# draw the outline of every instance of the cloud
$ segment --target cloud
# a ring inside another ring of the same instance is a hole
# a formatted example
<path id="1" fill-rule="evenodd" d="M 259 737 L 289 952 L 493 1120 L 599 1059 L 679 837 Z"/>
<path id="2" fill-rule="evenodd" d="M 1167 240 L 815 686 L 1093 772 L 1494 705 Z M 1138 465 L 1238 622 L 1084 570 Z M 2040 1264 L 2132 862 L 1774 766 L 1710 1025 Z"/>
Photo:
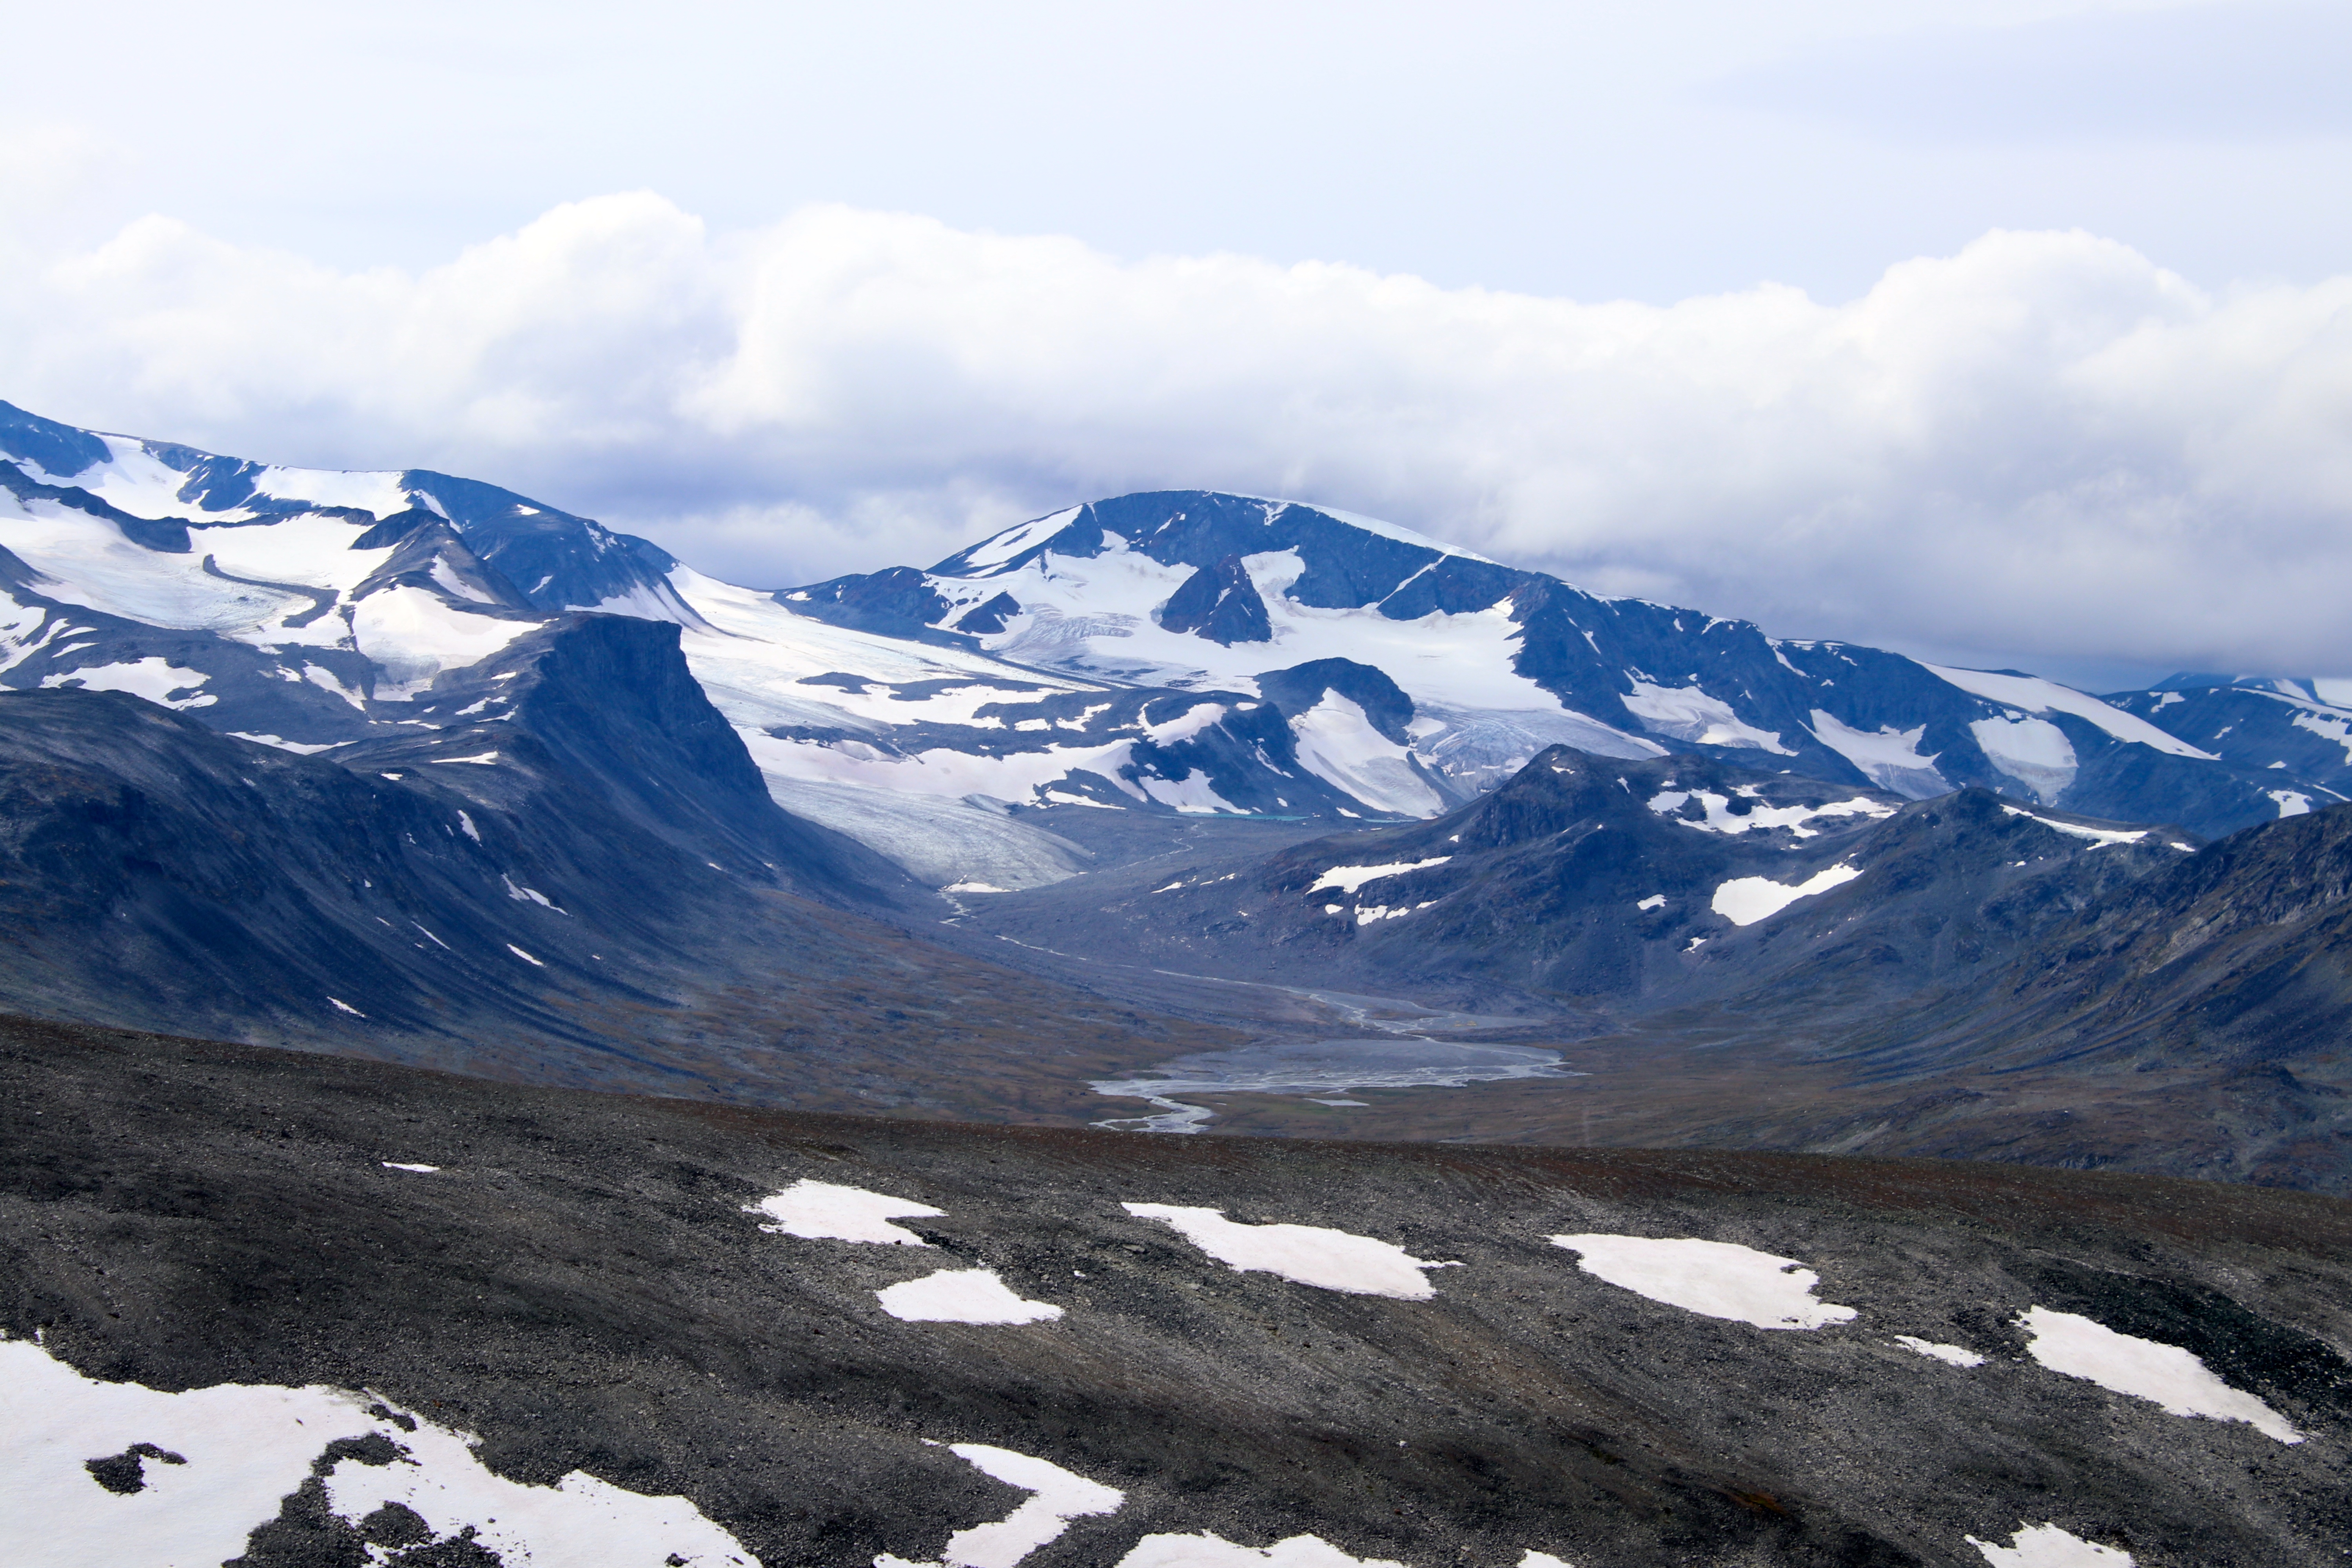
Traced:
<path id="1" fill-rule="evenodd" d="M 2126 247 L 2083 233 L 1991 233 L 1952 256 L 1905 261 L 1843 306 L 1772 286 L 1653 307 L 1438 288 L 1412 278 L 1223 255 L 1118 261 L 1066 238 L 963 232 L 923 217 L 817 206 L 759 231 L 720 235 L 651 194 L 576 202 L 425 273 L 340 271 L 151 217 L 87 251 L 5 263 L 0 357 L 16 374 L 0 395 L 63 418 L 287 462 L 440 468 L 493 480 L 646 532 L 706 569 L 767 584 L 942 555 L 985 530 L 1086 497 L 1139 488 L 1204 486 L 1292 496 L 1370 512 L 1595 586 L 1756 618 L 1769 628 L 1983 659 L 2332 672 L 2351 670 L 2352 278 L 2206 295 Z"/>

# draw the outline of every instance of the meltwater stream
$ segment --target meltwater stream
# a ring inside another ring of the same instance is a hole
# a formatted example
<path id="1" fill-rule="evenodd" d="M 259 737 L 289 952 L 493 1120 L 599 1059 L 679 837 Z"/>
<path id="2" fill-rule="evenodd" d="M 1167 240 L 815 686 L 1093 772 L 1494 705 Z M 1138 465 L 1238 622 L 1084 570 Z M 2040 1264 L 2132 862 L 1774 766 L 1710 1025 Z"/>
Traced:
<path id="1" fill-rule="evenodd" d="M 1157 1114 L 1100 1121 L 1092 1125 L 1117 1130 L 1182 1133 L 1199 1132 L 1215 1111 L 1177 1100 L 1174 1095 L 1243 1092 L 1328 1096 L 1363 1088 L 1461 1087 L 1471 1083 L 1517 1079 L 1582 1076 L 1562 1067 L 1559 1053 L 1529 1047 L 1449 1042 L 1421 1037 L 1391 1036 L 1387 1037 L 1266 1043 L 1177 1058 L 1152 1070 L 1160 1076 L 1091 1081 L 1092 1089 L 1107 1096 L 1143 1099 L 1160 1110 Z"/>

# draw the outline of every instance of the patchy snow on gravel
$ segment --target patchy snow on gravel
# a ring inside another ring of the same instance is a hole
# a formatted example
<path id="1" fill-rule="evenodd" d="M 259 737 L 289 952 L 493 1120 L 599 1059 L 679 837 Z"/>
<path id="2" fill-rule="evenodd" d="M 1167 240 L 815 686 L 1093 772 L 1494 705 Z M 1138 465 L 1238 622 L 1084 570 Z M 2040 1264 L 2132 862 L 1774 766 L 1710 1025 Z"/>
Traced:
<path id="1" fill-rule="evenodd" d="M 471 1530 L 476 1544 L 511 1563 L 592 1563 L 630 1568 L 685 1563 L 699 1568 L 753 1565 L 752 1554 L 683 1498 L 640 1496 L 575 1470 L 550 1488 L 501 1479 L 480 1465 L 469 1436 L 438 1427 L 359 1394 L 329 1388 L 231 1384 L 173 1393 L 87 1378 L 30 1341 L 0 1341 L 0 1475 L 5 1475 L 9 1506 L 0 1511 L 0 1560 L 13 1568 L 83 1568 L 92 1563 L 206 1564 L 244 1557 L 251 1531 L 272 1520 L 336 1440 L 381 1438 L 390 1463 L 344 1457 L 322 1472 L 330 1512 L 353 1525 L 390 1501 L 414 1509 L 440 1542 Z"/>
<path id="2" fill-rule="evenodd" d="M 873 1559 L 874 1568 L 1014 1568 L 1027 1554 L 1062 1536 L 1074 1518 L 1111 1514 L 1124 1503 L 1125 1493 L 1080 1477 L 1044 1459 L 986 1445 L 966 1443 L 952 1445 L 949 1450 L 995 1479 L 1033 1493 L 1005 1519 L 952 1532 L 939 1560 L 915 1563 L 885 1552 Z"/>
<path id="3" fill-rule="evenodd" d="M 2186 1349 L 2115 1331 L 2087 1317 L 2034 1307 L 2018 1320 L 2029 1336 L 2029 1352 L 2038 1363 L 2062 1373 L 2091 1381 L 2113 1392 L 2154 1402 L 2174 1415 L 2247 1423 L 2283 1444 L 2299 1444 L 2305 1437 L 2260 1398 L 2229 1386 Z"/>
<path id="4" fill-rule="evenodd" d="M 404 1457 L 387 1465 L 372 1465 L 348 1458 L 339 1462 L 324 1479 L 329 1507 L 339 1517 L 355 1523 L 391 1503 L 405 1507 L 423 1519 L 436 1542 L 460 1538 L 470 1529 L 472 1542 L 507 1563 L 594 1563 L 602 1565 L 755 1564 L 751 1552 L 681 1496 L 643 1496 L 574 1469 L 551 1487 L 526 1485 L 498 1476 L 478 1462 L 470 1436 L 421 1423 L 415 1433 L 386 1432 Z"/>
<path id="5" fill-rule="evenodd" d="M 1962 1347 L 1927 1341 L 1912 1335 L 1896 1335 L 1894 1342 L 1920 1354 L 1942 1361 L 1958 1367 L 1971 1368 L 1984 1364 L 1984 1356 Z"/>
<path id="6" fill-rule="evenodd" d="M 903 1321 L 1015 1324 L 1058 1320 L 1065 1314 L 1063 1307 L 1019 1298 L 991 1268 L 976 1268 L 968 1269 L 943 1270 L 875 1292 L 885 1311 Z"/>
<path id="7" fill-rule="evenodd" d="M 1359 1559 L 1311 1534 L 1290 1537 L 1261 1550 L 1237 1545 L 1205 1531 L 1197 1534 L 1147 1534 L 1119 1562 L 1116 1568 L 1404 1568 L 1402 1564 L 1390 1560 Z"/>
<path id="8" fill-rule="evenodd" d="M 2003 1547 L 1969 1536 L 1963 1537 L 1994 1568 L 2134 1568 L 2135 1560 L 2129 1552 L 2084 1541 L 2053 1523 L 2021 1528 L 2011 1534 L 2011 1545 Z"/>
<path id="9" fill-rule="evenodd" d="M 1816 1300 L 1812 1294 L 1819 1276 L 1801 1263 L 1737 1244 L 1690 1238 L 1654 1238 L 1602 1234 L 1551 1236 L 1553 1244 L 1578 1252 L 1580 1266 L 1586 1273 L 1653 1300 L 1706 1316 L 1747 1322 L 1764 1329 L 1811 1330 L 1857 1317 L 1855 1309 Z"/>
<path id="10" fill-rule="evenodd" d="M 760 1226 L 764 1233 L 814 1238 L 922 1247 L 927 1245 L 917 1233 L 887 1222 L 897 1217 L 941 1217 L 946 1212 L 929 1205 L 858 1188 L 803 1179 L 742 1211 L 769 1216 L 774 1223 Z"/>
<path id="11" fill-rule="evenodd" d="M 1127 1203 L 1121 1206 L 1139 1218 L 1164 1220 L 1201 1249 L 1238 1271 L 1268 1271 L 1296 1282 L 1346 1293 L 1377 1295 L 1404 1300 L 1426 1300 L 1435 1293 L 1422 1271 L 1460 1265 L 1416 1259 L 1394 1244 L 1331 1228 L 1287 1224 L 1251 1225 L 1230 1221 L 1216 1208 Z"/>

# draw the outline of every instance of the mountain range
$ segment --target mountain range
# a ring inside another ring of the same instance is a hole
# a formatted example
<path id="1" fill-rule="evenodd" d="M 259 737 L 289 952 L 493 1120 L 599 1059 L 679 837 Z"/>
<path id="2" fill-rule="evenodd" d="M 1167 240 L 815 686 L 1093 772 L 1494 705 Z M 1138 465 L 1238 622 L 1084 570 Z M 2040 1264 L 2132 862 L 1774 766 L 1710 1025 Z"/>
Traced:
<path id="1" fill-rule="evenodd" d="M 1067 1121 L 1156 1099 L 1139 1126 L 1591 1141 L 1597 1109 L 1604 1139 L 1982 1153 L 2334 1187 L 2352 1182 L 2352 1127 L 2336 1027 L 2351 988 L 2334 933 L 2351 852 L 2334 810 L 2352 781 L 2352 689 L 2325 679 L 2187 676 L 2104 699 L 2013 670 L 1966 670 L 1572 587 L 1369 518 L 1301 502 L 1181 490 L 1097 500 L 1009 529 L 940 562 L 769 591 L 719 583 L 633 536 L 498 487 L 421 469 L 363 473 L 289 468 L 67 426 L 0 405 L 0 776 L 8 1005 L 47 1017 L 366 1054 L 515 1079 L 780 1104 Z M 1751 1092 L 1767 1062 L 1804 1092 L 1767 1115 Z M 2026 1127 L 2067 1097 L 2130 1116 Z"/>

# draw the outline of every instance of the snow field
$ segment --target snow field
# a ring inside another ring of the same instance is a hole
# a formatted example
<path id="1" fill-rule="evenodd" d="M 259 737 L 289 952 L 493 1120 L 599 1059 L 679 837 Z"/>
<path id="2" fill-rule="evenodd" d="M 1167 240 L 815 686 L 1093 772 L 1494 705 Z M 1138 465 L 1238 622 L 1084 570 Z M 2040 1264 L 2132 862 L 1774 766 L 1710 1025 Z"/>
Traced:
<path id="1" fill-rule="evenodd" d="M 2300 1444 L 2305 1437 L 2259 1397 L 2228 1386 L 2188 1350 L 2115 1331 L 2088 1318 L 2037 1307 L 2030 1309 L 2019 1321 L 2029 1336 L 2029 1352 L 2038 1363 L 2067 1375 L 2084 1379 L 2114 1392 L 2153 1402 L 2173 1415 L 2246 1423 L 2282 1444 Z"/>
<path id="2" fill-rule="evenodd" d="M 1195 1246 L 1237 1271 L 1267 1271 L 1296 1282 L 1345 1293 L 1384 1296 L 1402 1300 L 1427 1300 L 1435 1294 L 1423 1271 L 1460 1265 L 1416 1259 L 1393 1244 L 1331 1228 L 1285 1224 L 1255 1226 L 1229 1221 L 1215 1208 L 1129 1203 L 1121 1206 L 1139 1218 L 1164 1220 Z"/>
<path id="3" fill-rule="evenodd" d="M 1775 915 L 1798 900 L 1825 892 L 1858 878 L 1863 872 L 1851 865 L 1842 863 L 1822 870 L 1800 884 L 1787 885 L 1761 877 L 1733 879 L 1717 887 L 1711 900 L 1711 909 L 1717 914 L 1743 928 Z"/>
<path id="4" fill-rule="evenodd" d="M 1968 1536 L 1963 1538 L 1994 1568 L 2134 1568 L 2135 1559 L 2127 1551 L 2086 1542 L 2050 1522 L 2038 1526 L 2022 1526 L 2011 1534 L 2011 1545 L 2005 1547 Z"/>
<path id="5" fill-rule="evenodd" d="M 1917 749 L 1925 734 L 1925 724 L 1902 731 L 1888 724 L 1873 732 L 1850 727 L 1818 707 L 1811 711 L 1812 734 L 1825 746 L 1840 753 L 1879 787 L 1920 799 L 1942 793 L 1949 786 L 1933 766 L 1940 753 L 1922 755 Z"/>
<path id="6" fill-rule="evenodd" d="M 208 677 L 205 673 L 170 664 L 163 656 L 150 656 L 126 663 L 79 668 L 42 678 L 42 689 L 56 689 L 75 685 L 86 689 L 128 693 L 177 710 L 211 705 L 218 700 L 214 694 L 200 690 Z M 174 698 L 172 693 L 187 690 L 195 694 Z"/>
<path id="7" fill-rule="evenodd" d="M 1412 770 L 1411 747 L 1389 741 L 1373 728 L 1359 704 L 1335 691 L 1327 691 L 1313 709 L 1292 719 L 1289 723 L 1299 760 L 1311 772 L 1381 813 L 1419 819 L 1442 814 L 1445 801 Z"/>
<path id="8" fill-rule="evenodd" d="M 574 1470 L 553 1488 L 521 1486 L 483 1468 L 467 1436 L 414 1418 L 410 1431 L 367 1395 L 325 1388 L 228 1384 L 173 1394 L 87 1378 L 30 1341 L 0 1341 L 0 1473 L 7 1477 L 9 1507 L 0 1510 L 0 1559 L 14 1568 L 87 1568 L 95 1563 L 199 1568 L 243 1557 L 249 1532 L 278 1516 L 281 1500 L 299 1488 L 331 1442 L 379 1436 L 401 1452 L 386 1466 L 342 1458 L 324 1477 L 330 1511 L 351 1524 L 394 1500 L 416 1511 L 439 1538 L 473 1527 L 479 1543 L 512 1564 L 594 1563 L 633 1568 L 683 1563 L 698 1568 L 751 1568 L 752 1555 L 685 1499 L 642 1497 Z M 135 1489 L 120 1492 L 100 1483 L 87 1461 L 119 1455 L 136 1463 Z"/>
<path id="9" fill-rule="evenodd" d="M 1063 1535 L 1073 1519 L 1113 1513 L 1125 1502 L 1125 1493 L 1082 1478 L 1044 1459 L 984 1444 L 952 1444 L 950 1450 L 992 1478 L 1033 1493 L 1005 1519 L 952 1532 L 939 1560 L 919 1563 L 885 1553 L 873 1558 L 874 1568 L 1013 1568 L 1031 1552 Z"/>
<path id="10" fill-rule="evenodd" d="M 967 1269 L 943 1270 L 876 1291 L 877 1299 L 888 1315 L 904 1321 L 981 1324 L 1013 1324 L 1056 1321 L 1066 1314 L 1059 1305 L 1023 1299 L 1011 1289 L 991 1268 L 975 1268 Z"/>
<path id="11" fill-rule="evenodd" d="M 803 1179 L 752 1205 L 745 1205 L 743 1212 L 765 1215 L 774 1223 L 760 1226 L 764 1233 L 815 1239 L 837 1239 L 854 1242 L 922 1247 L 927 1245 L 917 1233 L 888 1222 L 898 1217 L 942 1217 L 946 1212 L 927 1205 L 857 1188 Z"/>
<path id="12" fill-rule="evenodd" d="M 1767 1330 L 1811 1330 L 1856 1318 L 1856 1309 L 1817 1300 L 1812 1294 L 1819 1276 L 1801 1263 L 1737 1244 L 1690 1238 L 1651 1238 L 1613 1235 L 1551 1236 L 1552 1244 L 1578 1252 L 1581 1270 L 1649 1299 L 1706 1316 L 1745 1322 Z"/>
<path id="13" fill-rule="evenodd" d="M 1699 744 L 1754 749 L 1779 755 L 1795 755 L 1793 751 L 1782 743 L 1779 734 L 1745 723 L 1728 704 L 1696 687 L 1667 688 L 1637 679 L 1631 679 L 1632 692 L 1622 700 L 1626 709 L 1641 718 L 1653 733 Z"/>

